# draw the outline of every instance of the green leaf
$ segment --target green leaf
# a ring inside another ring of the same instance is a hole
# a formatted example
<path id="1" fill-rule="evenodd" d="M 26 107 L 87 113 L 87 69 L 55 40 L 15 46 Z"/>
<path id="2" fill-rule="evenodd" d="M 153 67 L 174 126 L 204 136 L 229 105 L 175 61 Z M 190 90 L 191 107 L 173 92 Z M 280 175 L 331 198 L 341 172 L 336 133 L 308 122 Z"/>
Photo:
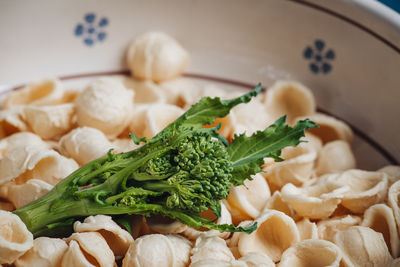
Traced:
<path id="1" fill-rule="evenodd" d="M 237 186 L 242 184 L 246 178 L 261 171 L 260 165 L 261 166 L 265 157 L 271 157 L 275 159 L 275 161 L 283 161 L 280 157 L 281 151 L 284 147 L 297 145 L 301 142 L 300 138 L 304 136 L 304 131 L 318 126 L 317 124 L 307 119 L 299 121 L 297 123 L 293 128 L 285 124 L 286 116 L 283 116 L 270 126 L 263 131 L 259 131 L 248 137 L 244 134 L 235 137 L 232 142 L 228 147 L 228 153 L 233 164 L 232 183 Z"/>

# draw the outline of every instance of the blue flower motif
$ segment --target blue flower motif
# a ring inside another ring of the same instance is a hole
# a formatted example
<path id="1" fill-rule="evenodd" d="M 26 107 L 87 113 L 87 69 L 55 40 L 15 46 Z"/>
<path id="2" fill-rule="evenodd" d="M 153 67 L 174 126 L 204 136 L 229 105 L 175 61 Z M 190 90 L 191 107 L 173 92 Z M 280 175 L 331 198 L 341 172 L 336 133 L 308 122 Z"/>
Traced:
<path id="1" fill-rule="evenodd" d="M 309 67 L 311 71 L 315 74 L 321 73 L 325 74 L 329 73 L 332 69 L 332 65 L 329 62 L 335 59 L 335 52 L 331 49 L 325 49 L 325 42 L 322 40 L 318 39 L 314 41 L 314 46 L 307 46 L 304 51 L 303 53 L 303 57 L 308 60 L 310 60 Z"/>
<path id="2" fill-rule="evenodd" d="M 105 40 L 108 34 L 103 29 L 109 24 L 109 20 L 105 17 L 97 18 L 95 13 L 88 13 L 83 16 L 84 22 L 77 24 L 74 31 L 74 35 L 79 38 L 83 38 L 83 43 L 88 46 L 93 46 L 97 42 L 101 42 Z"/>

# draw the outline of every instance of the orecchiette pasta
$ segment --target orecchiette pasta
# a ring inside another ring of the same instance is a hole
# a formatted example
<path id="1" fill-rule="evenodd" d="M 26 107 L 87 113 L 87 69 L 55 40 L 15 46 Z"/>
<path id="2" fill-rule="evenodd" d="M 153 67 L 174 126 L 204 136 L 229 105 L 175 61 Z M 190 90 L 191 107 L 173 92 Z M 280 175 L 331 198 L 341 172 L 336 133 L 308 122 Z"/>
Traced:
<path id="1" fill-rule="evenodd" d="M 29 232 L 27 228 L 20 218 L 16 215 L 10 212 L 0 210 L 0 264 L 12 264 L 15 260 L 21 256 L 33 246 L 33 235 Z"/>
<path id="2" fill-rule="evenodd" d="M 190 259 L 192 264 L 193 264 L 199 261 L 208 259 L 212 259 L 216 261 L 231 261 L 235 259 L 232 253 L 224 240 L 216 236 L 204 234 L 200 234 L 196 240 L 194 246 L 191 251 L 191 255 Z"/>
<path id="3" fill-rule="evenodd" d="M 395 218 L 397 225 L 400 225 L 400 180 L 390 186 L 388 194 L 388 203 L 391 208 L 392 208 Z"/>
<path id="4" fill-rule="evenodd" d="M 150 138 L 154 136 L 170 123 L 176 119 L 185 112 L 180 108 L 173 105 L 165 104 L 155 104 L 149 106 L 146 111 L 144 115 L 145 115 L 145 128 L 143 134 L 146 137 Z"/>
<path id="5" fill-rule="evenodd" d="M 388 165 L 376 171 L 381 172 L 387 173 L 388 177 L 389 186 L 396 182 L 400 180 L 400 166 L 392 165 Z"/>
<path id="6" fill-rule="evenodd" d="M 45 194 L 51 190 L 54 187 L 44 181 L 37 179 L 29 179 L 26 183 L 18 185 L 17 184 L 13 184 L 9 186 L 8 191 L 7 198 L 17 209 L 24 206 L 29 203 L 37 199 Z"/>
<path id="7" fill-rule="evenodd" d="M 361 218 L 357 216 L 351 215 L 344 215 L 346 216 L 335 217 L 329 218 L 331 219 L 322 220 L 317 223 L 318 233 L 319 239 L 321 239 L 333 242 L 335 234 L 340 231 L 344 231 L 350 227 L 353 226 L 359 225 L 361 222 Z"/>
<path id="8" fill-rule="evenodd" d="M 351 169 L 354 169 L 356 165 L 355 158 L 351 150 L 349 143 L 345 141 L 341 140 L 335 140 L 337 141 L 332 141 L 325 144 L 320 152 L 317 165 L 316 170 L 317 175 L 320 175 L 328 173 L 335 173 L 340 172 Z"/>
<path id="9" fill-rule="evenodd" d="M 30 129 L 26 122 L 24 116 L 24 108 L 22 107 L 13 107 L 13 108 L 0 111 L 0 137 L 4 137 L 18 132 L 31 130 Z"/>
<path id="10" fill-rule="evenodd" d="M 312 222 L 307 218 L 305 218 L 295 223 L 298 229 L 300 237 L 300 240 L 313 239 L 318 239 L 318 230 L 317 225 L 313 222 Z"/>

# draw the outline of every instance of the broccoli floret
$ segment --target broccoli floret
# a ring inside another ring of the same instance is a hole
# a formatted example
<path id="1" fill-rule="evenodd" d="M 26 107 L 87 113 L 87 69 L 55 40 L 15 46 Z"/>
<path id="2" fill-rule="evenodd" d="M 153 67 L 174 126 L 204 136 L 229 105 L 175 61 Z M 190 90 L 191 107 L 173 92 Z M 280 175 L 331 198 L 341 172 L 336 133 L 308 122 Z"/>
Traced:
<path id="1" fill-rule="evenodd" d="M 30 231 L 36 236 L 57 234 L 60 228 L 82 217 L 100 214 L 119 216 L 123 214 L 134 214 L 147 216 L 159 214 L 178 220 L 190 226 L 198 228 L 204 227 L 221 231 L 238 231 L 250 233 L 256 229 L 256 224 L 249 227 L 239 227 L 225 224 L 219 225 L 200 216 L 201 212 L 210 209 L 219 217 L 220 213 L 220 201 L 227 198 L 231 185 L 240 185 L 253 174 L 260 172 L 264 157 L 272 157 L 279 161 L 282 147 L 298 145 L 305 130 L 317 126 L 313 122 L 306 120 L 298 122 L 293 128 L 286 125 L 284 116 L 271 126 L 248 137 L 244 135 L 236 136 L 230 145 L 217 131 L 221 125 L 211 128 L 203 128 L 204 125 L 214 123 L 216 118 L 226 116 L 233 107 L 241 103 L 246 103 L 262 89 L 260 84 L 256 89 L 240 97 L 230 100 L 221 100 L 217 98 L 203 98 L 175 121 L 150 140 L 131 136 L 134 142 L 146 142 L 143 146 L 126 153 L 114 154 L 110 151 L 107 156 L 93 161 L 83 166 L 64 179 L 48 194 L 24 207 L 14 211 L 25 223 Z"/>

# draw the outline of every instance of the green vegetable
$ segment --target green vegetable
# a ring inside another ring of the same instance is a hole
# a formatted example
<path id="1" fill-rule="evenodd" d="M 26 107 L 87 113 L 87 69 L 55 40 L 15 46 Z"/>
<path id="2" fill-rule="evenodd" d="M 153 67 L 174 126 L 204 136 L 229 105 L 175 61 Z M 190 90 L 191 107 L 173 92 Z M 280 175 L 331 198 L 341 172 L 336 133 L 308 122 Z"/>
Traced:
<path id="1" fill-rule="evenodd" d="M 126 214 L 147 215 L 158 214 L 179 220 L 183 223 L 196 228 L 204 227 L 221 231 L 239 231 L 250 233 L 256 229 L 256 224 L 249 227 L 238 227 L 226 224 L 219 225 L 200 216 L 201 212 L 210 209 L 220 217 L 220 201 L 228 196 L 230 185 L 240 185 L 253 174 L 260 172 L 264 157 L 272 157 L 276 160 L 282 160 L 279 156 L 283 147 L 297 145 L 305 130 L 316 126 L 316 124 L 308 120 L 299 121 L 293 128 L 286 125 L 284 117 L 278 120 L 271 126 L 248 137 L 244 135 L 236 136 L 230 145 L 217 131 L 221 125 L 211 128 L 202 128 L 206 124 L 213 124 L 216 118 L 226 116 L 233 107 L 241 103 L 247 103 L 261 91 L 260 84 L 254 90 L 240 97 L 230 100 L 221 100 L 217 98 L 203 98 L 180 117 L 151 139 L 131 137 L 135 143 L 144 142 L 145 144 L 139 148 L 125 153 L 113 154 L 111 150 L 107 156 L 95 160 L 83 166 L 71 174 L 54 187 L 48 194 L 24 207 L 14 211 L 24 222 L 29 230 L 36 236 L 62 233 L 76 220 L 89 215 L 105 214 L 119 217 L 126 226 Z"/>

